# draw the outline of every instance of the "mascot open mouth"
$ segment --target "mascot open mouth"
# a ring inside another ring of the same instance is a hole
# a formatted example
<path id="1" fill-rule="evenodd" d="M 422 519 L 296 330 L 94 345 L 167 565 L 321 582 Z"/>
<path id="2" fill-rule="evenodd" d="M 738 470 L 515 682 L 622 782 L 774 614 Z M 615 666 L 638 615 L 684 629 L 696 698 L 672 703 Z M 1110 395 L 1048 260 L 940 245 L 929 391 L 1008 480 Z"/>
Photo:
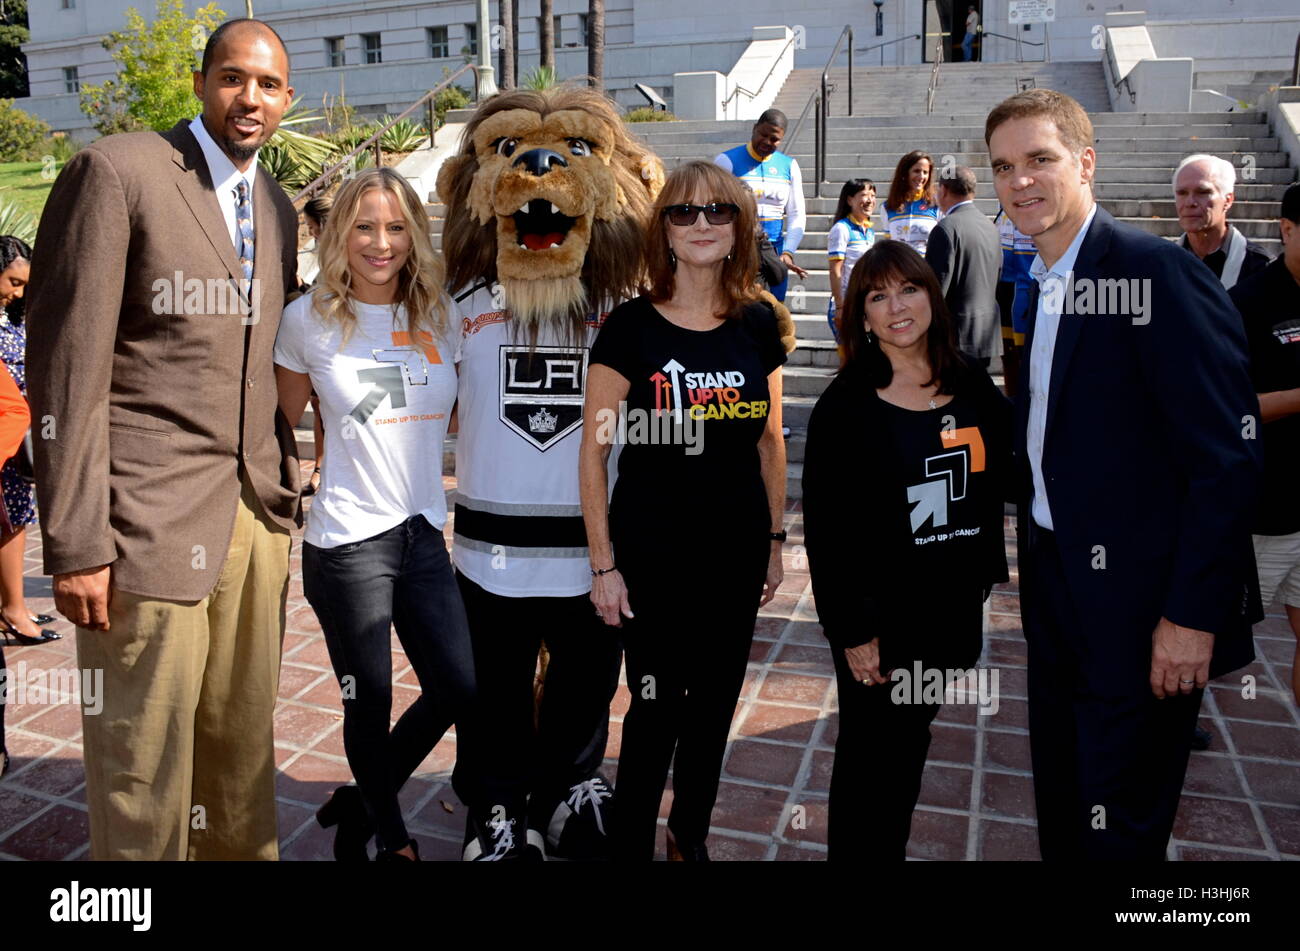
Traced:
<path id="1" fill-rule="evenodd" d="M 561 213 L 557 205 L 545 199 L 536 198 L 529 201 L 512 216 L 515 224 L 517 245 L 532 251 L 540 251 L 562 246 L 576 219 Z"/>

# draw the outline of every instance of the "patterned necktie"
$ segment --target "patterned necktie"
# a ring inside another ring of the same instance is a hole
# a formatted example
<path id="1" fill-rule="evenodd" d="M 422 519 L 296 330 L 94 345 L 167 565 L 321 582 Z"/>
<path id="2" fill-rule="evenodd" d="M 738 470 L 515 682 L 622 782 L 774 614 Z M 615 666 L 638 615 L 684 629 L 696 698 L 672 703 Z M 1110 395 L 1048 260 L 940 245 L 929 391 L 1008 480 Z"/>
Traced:
<path id="1" fill-rule="evenodd" d="M 247 287 L 251 287 L 254 267 L 254 237 L 253 226 L 247 181 L 241 177 L 236 188 L 237 204 L 237 224 L 239 236 L 239 253 L 242 275 Z"/>

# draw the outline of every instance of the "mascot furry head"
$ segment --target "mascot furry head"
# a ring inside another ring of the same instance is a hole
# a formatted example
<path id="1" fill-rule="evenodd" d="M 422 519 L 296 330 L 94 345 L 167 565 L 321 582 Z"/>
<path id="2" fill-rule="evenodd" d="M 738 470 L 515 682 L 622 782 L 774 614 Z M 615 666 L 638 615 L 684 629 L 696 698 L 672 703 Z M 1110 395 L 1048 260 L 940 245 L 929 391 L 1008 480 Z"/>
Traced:
<path id="1" fill-rule="evenodd" d="M 436 188 L 447 209 L 442 239 L 450 286 L 459 289 L 485 280 L 502 284 L 513 317 L 529 330 L 562 316 L 578 329 L 591 309 L 635 295 L 641 275 L 640 248 L 642 229 L 664 177 L 660 160 L 631 135 L 608 98 L 588 87 L 566 85 L 543 91 L 519 90 L 500 93 L 481 105 L 467 126 L 459 153 L 443 163 Z"/>

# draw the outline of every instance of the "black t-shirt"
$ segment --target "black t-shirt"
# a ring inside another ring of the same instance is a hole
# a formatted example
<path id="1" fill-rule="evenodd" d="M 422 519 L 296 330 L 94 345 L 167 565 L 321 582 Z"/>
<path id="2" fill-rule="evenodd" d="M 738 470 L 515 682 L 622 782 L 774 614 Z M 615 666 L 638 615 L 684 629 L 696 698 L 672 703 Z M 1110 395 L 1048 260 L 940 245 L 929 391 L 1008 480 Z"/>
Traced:
<path id="1" fill-rule="evenodd" d="M 1256 392 L 1263 393 L 1300 388 L 1300 287 L 1280 257 L 1251 279 L 1238 283 L 1229 293 L 1243 317 L 1250 350 L 1252 379 Z M 1279 535 L 1300 532 L 1300 414 L 1293 414 L 1260 426 L 1264 461 L 1263 491 L 1260 498 L 1254 530 L 1256 534 Z"/>
<path id="2" fill-rule="evenodd" d="M 609 314 L 591 350 L 590 363 L 606 365 L 630 381 L 624 411 L 617 427 L 608 419 L 599 434 L 622 445 L 611 509 L 611 526 L 616 535 L 635 531 L 640 538 L 661 534 L 666 523 L 695 535 L 738 528 L 767 533 L 770 519 L 757 447 L 770 413 L 768 374 L 786 361 L 773 310 L 763 302 L 747 306 L 742 315 L 708 331 L 694 331 L 672 324 L 644 295 L 621 305 Z"/>
<path id="3" fill-rule="evenodd" d="M 904 497 L 892 501 L 899 511 L 907 513 L 912 545 L 906 556 L 906 571 L 916 577 L 970 577 L 969 567 L 979 558 L 982 514 L 980 504 L 989 487 L 985 485 L 987 470 L 984 439 L 975 412 L 968 399 L 958 395 L 946 404 L 930 410 L 913 411 L 883 401 L 904 478 Z"/>

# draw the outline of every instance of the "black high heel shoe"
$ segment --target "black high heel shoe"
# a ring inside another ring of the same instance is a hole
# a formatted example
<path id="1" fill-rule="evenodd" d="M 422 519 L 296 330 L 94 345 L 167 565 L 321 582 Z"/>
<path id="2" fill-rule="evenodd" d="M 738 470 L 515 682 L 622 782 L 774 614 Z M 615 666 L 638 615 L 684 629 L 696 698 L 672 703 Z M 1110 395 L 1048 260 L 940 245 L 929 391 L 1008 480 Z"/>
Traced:
<path id="1" fill-rule="evenodd" d="M 374 826 L 366 810 L 358 787 L 350 785 L 337 788 L 327 802 L 318 809 L 315 817 L 322 828 L 338 827 L 333 845 L 334 860 L 341 862 L 370 861 L 367 845 L 374 832 Z"/>
<path id="2" fill-rule="evenodd" d="M 46 614 L 36 614 L 30 616 L 31 621 L 38 626 L 55 623 L 58 619 L 53 616 Z"/>
<path id="3" fill-rule="evenodd" d="M 421 861 L 419 851 L 418 844 L 415 839 L 410 839 L 403 848 L 409 847 L 414 855 L 414 859 L 402 854 L 397 850 L 384 849 L 379 851 L 376 856 L 375 862 L 416 862 Z"/>
<path id="4" fill-rule="evenodd" d="M 0 631 L 12 639 L 19 646 L 33 646 L 62 639 L 62 635 L 54 631 L 42 630 L 41 637 L 32 637 L 21 633 L 7 620 L 0 616 Z"/>

